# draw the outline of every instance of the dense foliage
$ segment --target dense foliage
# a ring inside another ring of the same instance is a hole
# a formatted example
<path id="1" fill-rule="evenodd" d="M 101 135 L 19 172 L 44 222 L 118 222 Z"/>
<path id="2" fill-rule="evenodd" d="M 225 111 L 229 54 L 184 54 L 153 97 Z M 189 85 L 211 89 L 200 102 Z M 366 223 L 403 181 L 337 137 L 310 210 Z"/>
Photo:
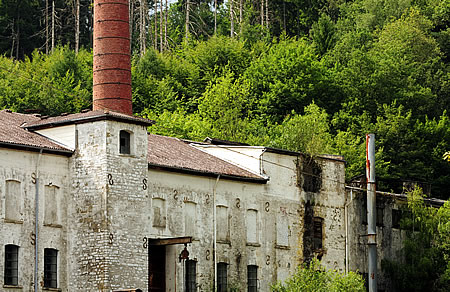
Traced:
<path id="1" fill-rule="evenodd" d="M 132 71 L 134 113 L 158 121 L 150 130 L 155 133 L 197 140 L 207 136 L 312 153 L 343 154 L 347 162 L 346 171 L 347 179 L 364 172 L 365 150 L 365 133 L 376 133 L 378 189 L 401 192 L 404 179 L 431 184 L 431 196 L 448 199 L 450 186 L 450 164 L 441 158 L 450 148 L 450 122 L 449 118 L 450 92 L 450 2 L 446 0 L 396 0 L 260 1 L 243 1 L 242 18 L 238 1 L 218 1 L 217 32 L 214 36 L 214 3 L 191 1 L 189 31 L 185 31 L 186 1 L 179 1 L 169 6 L 167 13 L 167 46 L 161 46 L 161 18 L 157 18 L 156 39 L 153 2 L 132 1 L 133 53 Z M 25 0 L 21 1 L 0 0 L 0 94 L 0 107 L 22 112 L 37 112 L 53 115 L 65 112 L 76 112 L 91 106 L 92 76 L 91 32 L 92 14 L 88 2 L 81 0 L 80 51 L 74 53 L 73 14 L 55 23 L 56 46 L 52 53 L 45 54 L 46 35 L 43 8 L 48 1 Z M 150 16 L 145 30 L 146 52 L 142 51 L 139 27 L 139 3 L 146 3 Z M 75 1 L 55 1 L 55 13 L 61 16 L 73 9 Z M 234 38 L 229 36 L 233 20 Z M 234 7 L 230 18 L 231 3 Z"/>
<path id="2" fill-rule="evenodd" d="M 295 292 L 299 291 L 310 292 L 338 292 L 342 291 L 353 292 L 361 292 L 366 291 L 364 285 L 364 281 L 361 275 L 351 272 L 345 275 L 333 270 L 326 270 L 317 259 L 313 259 L 310 263 L 304 264 L 298 268 L 296 273 L 290 277 L 283 283 L 278 283 L 272 287 L 272 291 L 277 292 Z"/>
<path id="3" fill-rule="evenodd" d="M 424 202 L 422 190 L 418 188 L 408 194 L 408 203 L 405 211 L 412 216 L 404 216 L 401 222 L 402 228 L 407 230 L 407 234 L 402 251 L 404 260 L 400 262 L 384 259 L 382 262 L 383 269 L 387 271 L 390 276 L 396 291 L 449 291 L 450 287 L 450 201 L 447 201 L 439 208 L 427 206 Z"/>

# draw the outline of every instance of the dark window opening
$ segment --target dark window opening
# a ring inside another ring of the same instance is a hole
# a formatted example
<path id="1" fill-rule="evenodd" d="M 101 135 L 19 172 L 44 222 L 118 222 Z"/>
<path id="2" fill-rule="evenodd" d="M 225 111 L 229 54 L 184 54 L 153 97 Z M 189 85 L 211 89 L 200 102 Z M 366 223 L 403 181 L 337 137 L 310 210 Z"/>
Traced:
<path id="1" fill-rule="evenodd" d="M 188 292 L 196 291 L 197 289 L 196 276 L 196 261 L 192 260 L 186 260 L 186 277 L 185 281 L 186 287 L 185 291 Z"/>
<path id="2" fill-rule="evenodd" d="M 410 211 L 406 211 L 402 210 L 392 209 L 392 228 L 401 229 L 407 229 L 411 230 L 413 229 L 412 214 Z"/>
<path id="3" fill-rule="evenodd" d="M 129 132 L 123 130 L 121 131 L 120 132 L 120 153 L 123 154 L 130 154 L 130 142 L 131 136 Z"/>
<path id="4" fill-rule="evenodd" d="M 314 217 L 314 237 L 313 242 L 314 250 L 317 250 L 322 249 L 323 245 L 323 219 L 318 217 Z"/>
<path id="5" fill-rule="evenodd" d="M 299 169 L 301 169 L 301 173 L 297 176 L 303 179 L 303 182 L 299 183 L 303 188 L 304 191 L 309 192 L 320 192 L 322 184 L 322 179 L 321 175 L 322 171 L 318 163 L 311 157 L 305 157 L 303 164 Z"/>
<path id="6" fill-rule="evenodd" d="M 49 288 L 57 288 L 57 257 L 58 251 L 55 249 L 46 248 L 45 250 L 44 248 L 44 287 Z"/>
<path id="7" fill-rule="evenodd" d="M 4 279 L 4 284 L 6 285 L 10 285 L 17 286 L 18 284 L 18 255 L 19 247 L 15 245 L 6 245 L 5 248 L 5 258 Z"/>
<path id="8" fill-rule="evenodd" d="M 376 226 L 381 227 L 385 226 L 384 225 L 383 220 L 384 222 L 384 205 L 382 201 L 377 200 L 376 203 Z M 362 222 L 363 226 L 368 224 L 367 203 L 367 196 L 363 196 L 362 215 L 361 213 Z"/>
<path id="9" fill-rule="evenodd" d="M 217 291 L 220 292 L 226 292 L 227 290 L 227 264 L 225 263 L 218 263 L 217 268 L 217 282 L 218 280 L 217 287 Z"/>
<path id="10" fill-rule="evenodd" d="M 258 280 L 257 277 L 257 271 L 258 267 L 255 265 L 248 265 L 247 268 L 247 282 L 248 292 L 256 292 L 258 288 L 257 285 Z"/>
<path id="11" fill-rule="evenodd" d="M 392 209 L 392 228 L 400 228 L 400 223 L 402 215 L 402 211 L 400 210 Z"/>

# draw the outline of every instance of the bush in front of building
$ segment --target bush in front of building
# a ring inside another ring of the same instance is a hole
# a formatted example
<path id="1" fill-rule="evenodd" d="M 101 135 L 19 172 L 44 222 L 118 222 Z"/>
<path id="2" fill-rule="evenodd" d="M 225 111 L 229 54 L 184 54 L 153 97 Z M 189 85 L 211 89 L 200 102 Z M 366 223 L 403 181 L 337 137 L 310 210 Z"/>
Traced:
<path id="1" fill-rule="evenodd" d="M 283 282 L 279 282 L 272 287 L 272 291 L 277 292 L 287 292 L 302 291 L 306 292 L 310 291 L 319 292 L 323 291 L 332 292 L 342 291 L 359 292 L 365 291 L 364 282 L 362 276 L 354 272 L 350 272 L 346 275 L 335 270 L 328 270 L 319 263 L 321 262 L 314 258 L 310 263 L 306 263 L 302 265 L 297 269 L 296 273 Z"/>

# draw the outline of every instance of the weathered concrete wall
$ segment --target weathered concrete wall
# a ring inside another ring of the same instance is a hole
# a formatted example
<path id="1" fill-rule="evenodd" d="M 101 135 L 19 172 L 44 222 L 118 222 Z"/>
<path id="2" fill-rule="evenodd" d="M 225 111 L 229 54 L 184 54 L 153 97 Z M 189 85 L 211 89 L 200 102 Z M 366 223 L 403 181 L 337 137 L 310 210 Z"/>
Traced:
<path id="1" fill-rule="evenodd" d="M 396 260 L 401 260 L 401 250 L 403 242 L 406 236 L 406 231 L 401 229 L 392 227 L 392 210 L 395 209 L 399 210 L 405 202 L 399 201 L 394 198 L 377 194 L 377 207 L 383 210 L 382 224 L 377 224 L 377 280 L 378 290 L 383 291 L 391 291 L 391 284 L 388 278 L 383 271 L 381 267 L 381 261 L 384 259 Z M 367 232 L 367 218 L 365 202 L 366 193 L 353 190 L 351 195 L 348 189 L 347 194 L 350 203 L 349 207 L 349 269 L 352 271 L 358 271 L 367 277 L 368 269 L 368 257 Z M 351 197 L 354 199 L 350 202 Z"/>
<path id="2" fill-rule="evenodd" d="M 48 205 L 49 212 L 41 212 L 41 246 L 59 250 L 58 279 L 62 291 L 109 291 L 122 288 L 139 288 L 147 292 L 148 278 L 148 239 L 193 236 L 193 241 L 188 247 L 190 258 L 197 261 L 197 274 L 198 292 L 211 289 L 214 276 L 214 251 L 213 246 L 214 208 L 217 212 L 217 262 L 228 263 L 228 285 L 245 291 L 247 284 L 247 265 L 257 265 L 260 291 L 269 291 L 270 285 L 279 280 L 283 280 L 295 271 L 297 265 L 311 256 L 320 256 L 326 267 L 344 270 L 345 240 L 343 208 L 345 202 L 344 187 L 344 162 L 321 158 L 316 161 L 320 168 L 320 188 L 315 191 L 306 191 L 301 183 L 305 180 L 303 168 L 304 157 L 255 149 L 228 156 L 220 149 L 220 155 L 230 161 L 237 159 L 242 163 L 242 155 L 252 160 L 252 170 L 270 178 L 266 184 L 219 179 L 216 187 L 216 178 L 150 169 L 147 163 L 147 135 L 145 127 L 112 121 L 98 121 L 77 125 L 69 130 L 74 133 L 76 150 L 71 158 L 48 155 L 41 155 L 41 185 L 42 200 L 41 205 Z M 34 231 L 34 185 L 31 180 L 38 154 L 9 150 L 0 152 L 4 156 L 0 176 L 0 206 L 2 220 L 5 216 L 5 204 L 6 180 L 11 179 L 20 181 L 23 192 L 22 222 L 9 223 L 3 220 L 2 224 L 2 246 L 11 243 L 21 246 L 20 261 L 28 262 L 35 257 L 29 235 Z M 183 245 L 166 246 L 166 291 L 184 291 L 184 265 L 178 259 Z M 315 216 L 322 219 L 322 248 L 318 251 L 307 244 L 315 234 L 308 233 Z M 119 154 L 119 134 L 122 129 L 131 133 L 131 154 Z M 20 283 L 24 288 L 32 286 L 33 264 L 21 270 Z M 53 204 L 51 198 L 57 197 L 60 193 L 60 201 Z M 43 260 L 40 264 L 41 280 Z M 24 161 L 21 166 L 16 161 Z"/>
<path id="3" fill-rule="evenodd" d="M 39 221 L 38 238 L 35 237 L 35 209 L 36 187 L 35 183 L 36 169 L 39 153 L 26 151 L 14 150 L 2 148 L 0 152 L 0 158 L 1 164 L 0 173 L 0 252 L 1 266 L 4 266 L 5 253 L 5 245 L 12 244 L 19 246 L 18 273 L 18 286 L 22 287 L 20 291 L 34 291 L 34 275 L 35 245 L 37 241 L 39 250 L 38 257 L 38 282 L 40 292 L 43 286 L 44 248 L 58 249 L 58 287 L 63 291 L 68 291 L 67 278 L 66 244 L 67 240 L 67 208 L 69 189 L 68 157 L 46 154 L 42 154 L 37 169 L 39 180 Z M 8 205 L 6 196 L 8 195 L 6 185 L 11 180 L 16 182 L 17 187 L 12 195 L 17 196 L 17 203 L 13 205 Z M 56 207 L 55 222 L 50 222 L 44 219 L 48 207 Z M 8 208 L 17 208 L 18 217 L 13 220 L 7 216 Z M 46 188 L 55 190 L 53 203 L 46 199 Z M 0 291 L 19 291 L 4 285 L 3 275 L 0 279 Z"/>
<path id="4" fill-rule="evenodd" d="M 142 237 L 148 233 L 144 230 L 150 221 L 149 215 L 144 208 L 144 203 L 147 199 L 147 193 L 144 189 L 144 181 L 147 175 L 147 135 L 145 127 L 111 121 L 101 121 L 77 125 L 78 137 L 78 148 L 71 160 L 71 182 L 72 188 L 69 220 L 70 224 L 69 253 L 71 258 L 70 265 L 70 278 L 69 285 L 75 291 L 108 291 L 119 288 L 144 288 L 147 283 L 147 254 L 140 248 Z M 131 154 L 119 154 L 119 133 L 121 129 L 131 132 Z"/>
<path id="5" fill-rule="evenodd" d="M 217 261 L 228 263 L 228 285 L 245 291 L 247 283 L 247 265 L 257 265 L 260 291 L 269 291 L 270 285 L 289 276 L 303 260 L 304 205 L 308 201 L 312 202 L 315 215 L 324 218 L 323 237 L 324 247 L 322 251 L 323 261 L 327 267 L 344 270 L 345 246 L 343 211 L 343 203 L 345 199 L 344 185 L 334 182 L 344 178 L 344 163 L 327 160 L 320 161 L 324 177 L 333 177 L 333 181 L 324 181 L 320 193 L 306 193 L 297 184 L 297 157 L 272 153 L 265 153 L 263 159 L 262 172 L 271 178 L 267 184 L 248 183 L 219 179 L 216 191 L 216 206 L 220 206 L 217 223 L 218 230 Z M 197 281 L 200 292 L 209 289 L 214 278 L 213 235 L 213 196 L 216 179 L 149 169 L 149 199 L 147 209 L 165 218 L 166 225 L 153 226 L 148 238 L 164 238 L 186 236 L 193 236 L 194 240 L 188 247 L 190 258 L 197 260 Z M 168 247 L 166 263 L 168 271 L 167 280 L 167 291 L 183 291 L 184 276 L 183 271 L 183 263 L 177 259 L 183 248 L 182 244 Z M 196 211 L 194 227 L 187 228 L 185 223 L 187 208 Z M 223 212 L 228 215 L 227 222 L 223 222 Z M 177 277 L 176 285 L 173 279 L 173 274 Z M 151 205 L 156 202 L 156 207 Z M 223 231 L 228 226 L 229 230 Z"/>

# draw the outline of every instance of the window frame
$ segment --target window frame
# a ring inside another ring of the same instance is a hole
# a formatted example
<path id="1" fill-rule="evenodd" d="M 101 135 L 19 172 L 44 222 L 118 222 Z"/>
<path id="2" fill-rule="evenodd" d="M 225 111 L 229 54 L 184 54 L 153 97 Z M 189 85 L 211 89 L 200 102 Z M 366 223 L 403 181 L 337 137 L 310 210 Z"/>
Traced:
<path id="1" fill-rule="evenodd" d="M 17 286 L 18 286 L 18 280 L 19 272 L 18 274 L 19 268 L 18 270 L 19 262 L 19 246 L 12 244 L 5 245 L 4 270 L 4 285 Z M 11 258 L 12 255 L 12 260 Z"/>
<path id="2" fill-rule="evenodd" d="M 247 291 L 250 292 L 254 292 L 258 291 L 258 266 L 256 265 L 248 265 L 247 268 Z"/>
<path id="3" fill-rule="evenodd" d="M 323 249 L 324 244 L 323 241 L 323 225 L 324 219 L 320 217 L 314 217 L 313 220 L 313 244 L 314 250 L 319 250 Z"/>
<path id="4" fill-rule="evenodd" d="M 197 261 L 187 259 L 185 262 L 185 292 L 190 292 L 197 291 L 196 267 Z"/>
<path id="5" fill-rule="evenodd" d="M 120 130 L 119 133 L 119 153 L 125 155 L 131 155 L 132 153 L 132 140 L 133 134 L 131 131 L 125 130 Z M 125 137 L 121 136 L 124 135 Z"/>
<path id="6" fill-rule="evenodd" d="M 58 288 L 58 251 L 57 249 L 49 248 L 45 248 L 44 251 L 44 287 L 47 288 Z"/>
<path id="7" fill-rule="evenodd" d="M 228 272 L 228 264 L 224 262 L 219 262 L 217 265 L 217 292 L 226 292 L 228 287 L 227 288 Z"/>

